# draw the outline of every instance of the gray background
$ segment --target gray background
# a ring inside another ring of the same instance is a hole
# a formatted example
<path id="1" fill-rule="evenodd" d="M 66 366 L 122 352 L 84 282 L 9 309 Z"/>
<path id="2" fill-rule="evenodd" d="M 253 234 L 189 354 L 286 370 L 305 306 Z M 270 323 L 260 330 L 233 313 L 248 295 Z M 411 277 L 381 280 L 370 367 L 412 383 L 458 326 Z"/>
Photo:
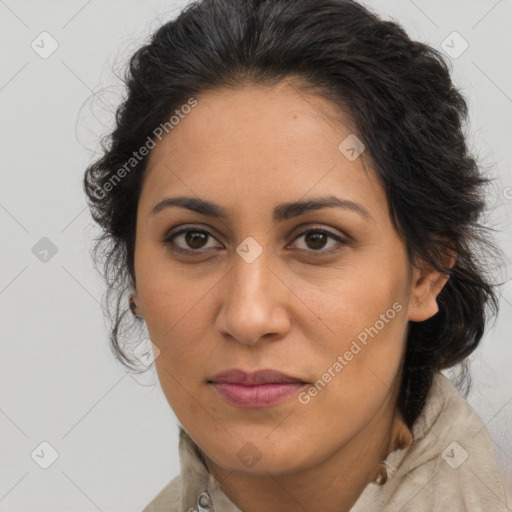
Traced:
<path id="1" fill-rule="evenodd" d="M 130 55 L 162 23 L 175 16 L 185 1 L 33 1 L 0 0 L 0 127 L 1 153 L 0 224 L 1 228 L 0 305 L 1 344 L 0 375 L 0 511 L 140 511 L 180 469 L 177 454 L 177 422 L 162 393 L 153 369 L 144 377 L 131 377 L 110 353 L 101 306 L 103 285 L 88 256 L 95 233 L 80 185 L 84 169 L 94 159 L 98 138 L 109 130 L 122 88 L 111 67 L 119 71 Z M 498 241 L 508 254 L 512 253 L 511 213 L 512 205 L 511 137 L 512 94 L 511 42 L 512 0 L 444 1 L 383 0 L 364 3 L 385 16 L 400 21 L 411 36 L 437 47 L 455 30 L 470 44 L 465 52 L 452 59 L 454 80 L 468 98 L 471 118 L 468 129 L 471 144 L 496 177 L 490 202 L 494 209 L 486 221 L 497 230 Z M 471 359 L 474 384 L 469 400 L 485 422 L 493 440 L 512 505 L 512 468 L 505 463 L 512 460 L 512 379 L 510 369 L 512 358 L 512 286 L 509 282 L 501 288 L 501 314 Z M 58 459 L 47 469 L 42 469 L 30 455 L 45 440 L 58 452 Z M 45 30 L 59 43 L 56 51 L 44 60 L 30 45 Z M 51 245 L 58 251 L 42 262 L 36 251 Z M 509 262 L 501 277 L 508 280 L 512 266 Z M 454 39 L 453 51 L 461 50 L 461 42 Z M 101 96 L 92 95 L 105 87 Z"/>

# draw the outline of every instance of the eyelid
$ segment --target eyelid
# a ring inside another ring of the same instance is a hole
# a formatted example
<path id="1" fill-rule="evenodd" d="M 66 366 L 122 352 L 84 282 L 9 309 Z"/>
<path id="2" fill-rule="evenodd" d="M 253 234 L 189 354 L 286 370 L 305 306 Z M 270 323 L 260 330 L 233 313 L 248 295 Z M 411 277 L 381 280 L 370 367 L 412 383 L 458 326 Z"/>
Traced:
<path id="1" fill-rule="evenodd" d="M 312 231 L 321 231 L 326 233 L 336 238 L 347 241 L 349 237 L 339 230 L 337 230 L 338 232 L 333 231 L 334 229 L 325 225 L 316 223 L 305 223 L 296 227 L 292 232 L 290 236 L 294 236 L 295 238 L 307 232 Z"/>

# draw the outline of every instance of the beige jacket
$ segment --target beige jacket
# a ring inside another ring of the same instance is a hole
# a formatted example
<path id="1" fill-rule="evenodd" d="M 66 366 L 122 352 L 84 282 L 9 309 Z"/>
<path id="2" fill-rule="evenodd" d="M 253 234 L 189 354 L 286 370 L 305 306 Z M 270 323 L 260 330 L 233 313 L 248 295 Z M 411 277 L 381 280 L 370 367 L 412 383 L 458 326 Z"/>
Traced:
<path id="1" fill-rule="evenodd" d="M 349 512 L 508 512 L 501 475 L 489 436 L 480 418 L 447 377 L 440 373 L 435 378 L 424 409 L 413 426 L 413 443 L 405 449 L 396 449 L 388 455 L 386 462 L 392 470 L 385 484 L 369 483 Z M 143 512 L 242 512 L 225 495 L 198 455 L 196 444 L 180 426 L 179 450 L 181 474 L 171 480 L 151 502 L 144 508 Z"/>

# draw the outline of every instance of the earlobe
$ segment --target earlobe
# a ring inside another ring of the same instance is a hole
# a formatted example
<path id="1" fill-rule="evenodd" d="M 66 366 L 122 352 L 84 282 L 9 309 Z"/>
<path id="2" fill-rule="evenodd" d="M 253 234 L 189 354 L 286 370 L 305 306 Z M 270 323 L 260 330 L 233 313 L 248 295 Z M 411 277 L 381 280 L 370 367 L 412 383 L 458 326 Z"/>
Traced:
<path id="1" fill-rule="evenodd" d="M 141 305 L 139 303 L 138 293 L 135 291 L 130 295 L 129 302 L 129 306 L 132 313 L 135 317 L 139 318 L 143 318 L 143 314 Z"/>

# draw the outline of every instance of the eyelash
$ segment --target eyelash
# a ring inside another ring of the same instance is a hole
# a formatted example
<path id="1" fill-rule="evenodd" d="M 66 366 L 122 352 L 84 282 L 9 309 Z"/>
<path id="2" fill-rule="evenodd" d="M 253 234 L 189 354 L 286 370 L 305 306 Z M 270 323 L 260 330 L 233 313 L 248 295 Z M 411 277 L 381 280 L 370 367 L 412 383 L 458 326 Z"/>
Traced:
<path id="1" fill-rule="evenodd" d="M 182 234 L 190 232 L 196 232 L 201 233 L 213 238 L 213 235 L 206 230 L 191 227 L 187 227 L 174 232 L 169 232 L 163 241 L 163 244 L 173 251 L 189 254 L 199 254 L 206 251 L 190 249 L 184 249 L 178 246 L 174 242 L 175 238 Z M 306 234 L 311 233 L 320 233 L 325 235 L 329 238 L 333 239 L 343 246 L 347 243 L 346 241 L 330 231 L 319 228 L 307 228 L 298 233 L 295 237 L 294 241 Z M 317 253 L 323 255 L 331 255 L 341 250 L 341 246 L 325 250 L 320 249 L 316 250 L 299 249 L 308 252 Z"/>

